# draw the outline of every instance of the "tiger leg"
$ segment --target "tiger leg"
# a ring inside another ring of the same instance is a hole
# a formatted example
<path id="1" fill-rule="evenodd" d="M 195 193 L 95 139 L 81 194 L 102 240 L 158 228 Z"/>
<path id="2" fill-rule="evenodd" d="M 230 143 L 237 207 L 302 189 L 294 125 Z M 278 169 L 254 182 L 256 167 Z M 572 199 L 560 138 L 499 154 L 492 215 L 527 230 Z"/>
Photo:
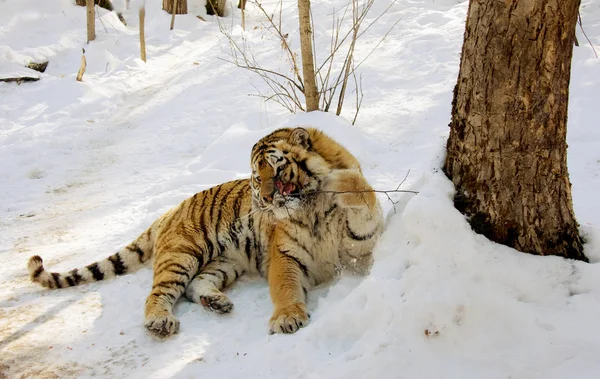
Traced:
<path id="1" fill-rule="evenodd" d="M 365 179 L 361 172 L 355 169 L 343 169 L 339 170 L 334 170 L 326 176 L 323 188 L 326 191 L 338 192 L 334 198 L 337 204 L 343 208 L 353 208 L 366 210 L 368 212 L 377 212 L 379 208 L 374 190 Z"/>
<path id="2" fill-rule="evenodd" d="M 308 285 L 308 268 L 301 262 L 302 254 L 293 247 L 284 237 L 282 232 L 276 228 L 273 234 L 273 243 L 269 243 L 269 262 L 268 279 L 271 298 L 274 305 L 274 311 L 269 322 L 270 333 L 294 333 L 300 328 L 308 325 L 310 317 L 305 303 L 306 299 L 306 289 Z M 277 237 L 284 238 L 283 242 Z"/>
<path id="3" fill-rule="evenodd" d="M 375 243 L 383 231 L 384 223 L 382 210 L 378 203 L 375 193 L 360 171 L 353 169 L 345 169 L 341 170 L 335 170 L 326 177 L 324 189 L 338 193 L 333 196 L 337 205 L 347 210 L 345 228 L 340 251 L 340 262 L 344 268 L 355 274 L 366 275 L 369 271 L 373 263 L 372 251 Z"/>
<path id="4" fill-rule="evenodd" d="M 193 250 L 187 246 L 169 247 L 169 251 L 161 251 L 163 248 L 156 246 L 156 260 L 154 266 L 154 272 L 153 287 L 151 292 L 146 301 L 145 310 L 145 326 L 150 332 L 159 337 L 166 337 L 176 333 L 179 328 L 179 321 L 172 313 L 173 307 L 178 299 L 183 293 L 186 287 L 192 278 L 203 264 L 202 253 Z"/>
<path id="5" fill-rule="evenodd" d="M 227 296 L 220 291 L 230 285 L 242 275 L 244 271 L 240 264 L 233 259 L 222 257 L 218 257 L 201 269 L 186 288 L 185 294 L 188 299 L 202 305 L 210 310 L 221 314 L 228 313 L 233 309 L 233 304 Z"/>

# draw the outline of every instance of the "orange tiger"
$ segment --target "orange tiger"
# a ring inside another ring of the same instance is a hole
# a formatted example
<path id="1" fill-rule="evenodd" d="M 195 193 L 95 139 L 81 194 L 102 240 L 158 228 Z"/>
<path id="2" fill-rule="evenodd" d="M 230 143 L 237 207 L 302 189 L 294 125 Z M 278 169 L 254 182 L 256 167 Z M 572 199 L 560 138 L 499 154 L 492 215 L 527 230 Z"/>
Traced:
<path id="1" fill-rule="evenodd" d="M 343 268 L 362 275 L 367 273 L 373 261 L 372 251 L 384 225 L 381 208 L 355 157 L 339 144 L 319 130 L 312 128 L 283 128 L 268 134 L 253 146 L 251 156 L 252 178 L 225 183 L 195 194 L 161 216 L 134 241 L 105 260 L 63 273 L 46 272 L 39 256 L 30 257 L 28 268 L 31 279 L 48 288 L 64 288 L 129 273 L 154 257 L 153 286 L 145 305 L 145 327 L 157 337 L 167 337 L 179 331 L 179 322 L 172 312 L 175 303 L 181 295 L 218 313 L 229 313 L 234 305 L 221 291 L 245 273 L 258 273 L 268 280 L 274 311 L 269 323 L 270 333 L 293 333 L 308 324 L 309 317 L 305 303 L 308 289 L 331 279 Z"/>

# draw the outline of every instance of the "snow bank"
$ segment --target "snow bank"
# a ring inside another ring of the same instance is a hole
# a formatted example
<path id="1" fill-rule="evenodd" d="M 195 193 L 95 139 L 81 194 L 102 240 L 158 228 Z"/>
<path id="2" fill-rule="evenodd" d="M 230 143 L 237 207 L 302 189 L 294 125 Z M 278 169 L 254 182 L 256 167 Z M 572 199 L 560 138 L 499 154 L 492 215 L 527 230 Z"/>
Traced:
<path id="1" fill-rule="evenodd" d="M 243 377 L 250 370 L 258 376 L 318 378 L 362 378 L 371 377 L 436 378 L 440 376 L 458 378 L 558 378 L 575 375 L 579 378 L 595 378 L 600 368 L 595 352 L 600 350 L 598 319 L 600 315 L 600 266 L 570 261 L 554 257 L 538 257 L 520 253 L 474 234 L 463 216 L 452 205 L 453 186 L 442 174 L 430 174 L 425 178 L 420 194 L 409 201 L 403 213 L 393 216 L 376 253 L 376 262 L 369 277 L 362 281 L 352 278 L 342 278 L 319 299 L 310 325 L 293 336 L 264 337 L 248 348 L 242 356 L 233 356 L 217 373 L 231 377 Z M 185 377 L 202 369 L 202 363 L 191 363 L 177 377 Z"/>

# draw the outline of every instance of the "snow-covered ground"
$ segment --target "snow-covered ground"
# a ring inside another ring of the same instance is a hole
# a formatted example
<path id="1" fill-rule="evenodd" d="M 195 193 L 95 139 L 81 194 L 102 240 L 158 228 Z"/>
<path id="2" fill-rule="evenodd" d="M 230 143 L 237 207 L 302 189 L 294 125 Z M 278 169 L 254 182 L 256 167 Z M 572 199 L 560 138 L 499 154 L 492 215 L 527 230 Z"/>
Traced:
<path id="1" fill-rule="evenodd" d="M 206 16 L 202 0 L 188 0 L 190 15 L 177 17 L 174 31 L 167 30 L 171 16 L 160 10 L 160 0 L 146 0 L 147 64 L 139 59 L 137 10 L 142 1 L 135 0 L 124 14 L 130 26 L 121 25 L 115 14 L 101 10 L 96 22 L 97 40 L 85 45 L 85 9 L 68 0 L 1 0 L 0 5 L 0 69 L 35 60 L 50 59 L 48 69 L 36 83 L 0 83 L 0 377 L 165 377 L 368 378 L 600 378 L 600 223 L 600 133 L 597 110 L 600 93 L 600 63 L 579 29 L 573 61 L 568 126 L 569 164 L 576 215 L 587 238 L 586 253 L 593 264 L 523 254 L 476 236 L 452 205 L 452 185 L 439 170 L 447 137 L 452 89 L 456 80 L 467 2 L 455 0 L 400 0 L 364 35 L 356 53 L 363 58 L 400 17 L 401 21 L 362 68 L 364 100 L 355 128 L 349 125 L 354 105 L 351 94 L 343 118 L 318 113 L 293 115 L 254 96 L 262 81 L 218 58 L 227 58 L 227 39 L 220 33 L 217 18 Z M 396 212 L 384 195 L 380 199 L 390 219 L 371 274 L 365 278 L 343 277 L 310 293 L 311 324 L 294 335 L 267 335 L 267 321 L 272 310 L 266 282 L 258 278 L 243 278 L 227 292 L 237 307 L 231 315 L 219 316 L 182 300 L 174 311 L 181 321 L 181 333 L 166 341 L 153 340 L 143 328 L 143 305 L 151 285 L 150 267 L 114 280 L 51 292 L 29 282 L 25 263 L 32 254 L 42 255 L 48 268 L 61 271 L 100 260 L 130 241 L 166 209 L 194 193 L 213 185 L 249 174 L 248 156 L 252 143 L 278 126 L 318 126 L 346 145 L 362 162 L 366 175 L 376 189 L 394 189 L 410 169 L 404 188 L 420 190 L 420 195 L 394 195 Z M 263 63 L 284 65 L 284 54 L 278 44 L 264 37 L 259 10 L 249 5 L 246 38 Z M 328 47 L 332 11 L 342 9 L 346 0 L 313 1 L 316 42 L 321 52 Z M 586 33 L 600 51 L 600 4 L 593 0 L 582 0 L 581 15 Z M 282 26 L 297 47 L 297 5 L 285 0 Z M 232 9 L 221 25 L 240 38 L 240 14 Z M 83 47 L 89 64 L 83 82 L 75 81 Z M 390 4 L 376 0 L 371 20 Z M 274 9 L 275 1 L 264 1 L 265 8 Z"/>

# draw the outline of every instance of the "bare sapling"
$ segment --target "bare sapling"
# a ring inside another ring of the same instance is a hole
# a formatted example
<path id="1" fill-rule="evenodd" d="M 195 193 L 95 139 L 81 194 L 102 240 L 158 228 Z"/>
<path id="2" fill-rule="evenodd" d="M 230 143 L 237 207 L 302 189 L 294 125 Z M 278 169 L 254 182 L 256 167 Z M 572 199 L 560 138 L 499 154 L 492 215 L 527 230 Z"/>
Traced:
<path id="1" fill-rule="evenodd" d="M 307 112 L 318 110 L 319 106 L 319 94 L 316 83 L 313 49 L 310 10 L 310 0 L 298 0 L 299 18 L 299 26 L 302 64 L 305 92 L 304 92 Z"/>
<path id="2" fill-rule="evenodd" d="M 145 18 L 145 7 L 143 4 L 140 8 L 139 13 L 139 26 L 140 44 L 141 58 L 145 63 L 146 61 L 146 51 L 144 26 Z"/>
<path id="3" fill-rule="evenodd" d="M 87 42 L 89 45 L 89 42 L 95 40 L 95 18 L 94 1 L 92 0 L 87 0 L 86 6 L 87 12 Z"/>
<path id="4" fill-rule="evenodd" d="M 283 35 L 280 23 L 276 23 L 274 13 L 270 14 L 262 7 L 261 3 L 254 3 L 268 22 L 262 26 L 271 33 L 275 34 L 281 45 L 291 65 L 291 73 L 288 74 L 279 72 L 273 69 L 269 69 L 262 67 L 252 52 L 246 45 L 246 41 L 243 37 L 240 43 L 235 39 L 220 21 L 218 23 L 222 34 L 227 37 L 229 44 L 229 54 L 232 60 L 222 59 L 228 62 L 257 74 L 265 83 L 269 89 L 269 93 L 264 93 L 257 88 L 258 96 L 267 101 L 274 101 L 285 108 L 293 114 L 298 110 L 305 111 L 303 103 L 301 99 L 304 93 L 304 85 L 299 69 L 297 56 L 292 50 L 287 41 L 287 36 Z M 278 9 L 281 10 L 282 1 L 278 2 Z"/>
<path id="5" fill-rule="evenodd" d="M 172 14 L 170 26 L 170 30 L 172 30 L 174 29 L 174 25 L 175 21 L 176 12 L 172 12 Z M 173 6 L 175 7 L 177 6 L 178 0 L 173 0 L 174 4 Z"/>
<path id="6" fill-rule="evenodd" d="M 357 0 L 350 0 L 341 16 L 336 18 L 335 11 L 332 23 L 334 32 L 331 39 L 329 56 L 321 64 L 317 70 L 317 77 L 320 81 L 321 97 L 321 109 L 328 111 L 333 104 L 337 93 L 336 115 L 341 114 L 350 76 L 354 78 L 355 90 L 357 94 L 356 112 L 353 119 L 354 125 L 362 102 L 362 94 L 361 81 L 356 80 L 355 74 L 357 69 L 366 61 L 381 44 L 398 23 L 399 19 L 390 27 L 386 33 L 361 61 L 357 65 L 354 56 L 356 45 L 362 35 L 383 16 L 388 12 L 395 2 L 390 3 L 380 14 L 363 29 L 363 24 L 372 7 L 374 0 L 367 0 L 361 3 Z M 334 64 L 337 54 L 344 46 L 348 46 L 341 69 L 336 75 L 333 71 Z M 341 34 L 350 7 L 352 12 L 351 26 L 345 33 Z"/>
<path id="7" fill-rule="evenodd" d="M 335 109 L 337 115 L 341 115 L 346 95 L 353 83 L 356 94 L 356 106 L 352 124 L 355 124 L 363 97 L 361 84 L 356 75 L 356 71 L 376 50 L 397 24 L 399 19 L 391 26 L 387 32 L 361 60 L 356 60 L 354 55 L 359 38 L 375 23 L 389 11 L 395 0 L 367 24 L 365 21 L 375 0 L 350 0 L 344 8 L 333 12 L 332 23 L 332 31 L 329 51 L 324 59 L 320 60 L 315 47 L 314 32 L 309 1 L 299 2 L 300 48 L 300 56 L 291 46 L 295 36 L 282 29 L 282 1 L 277 2 L 274 11 L 267 11 L 259 0 L 253 0 L 253 4 L 260 12 L 264 19 L 258 29 L 266 31 L 265 36 L 277 39 L 289 65 L 288 71 L 276 68 L 259 61 L 249 47 L 244 33 L 241 37 L 233 38 L 228 30 L 220 23 L 221 32 L 228 38 L 230 47 L 229 55 L 233 58 L 228 61 L 239 67 L 253 72 L 262 78 L 269 90 L 257 89 L 258 95 L 266 101 L 274 101 L 291 112 Z"/>
<path id="8" fill-rule="evenodd" d="M 238 4 L 238 7 L 241 11 L 241 25 L 243 30 L 246 30 L 245 25 L 245 12 L 246 0 L 240 0 Z"/>

